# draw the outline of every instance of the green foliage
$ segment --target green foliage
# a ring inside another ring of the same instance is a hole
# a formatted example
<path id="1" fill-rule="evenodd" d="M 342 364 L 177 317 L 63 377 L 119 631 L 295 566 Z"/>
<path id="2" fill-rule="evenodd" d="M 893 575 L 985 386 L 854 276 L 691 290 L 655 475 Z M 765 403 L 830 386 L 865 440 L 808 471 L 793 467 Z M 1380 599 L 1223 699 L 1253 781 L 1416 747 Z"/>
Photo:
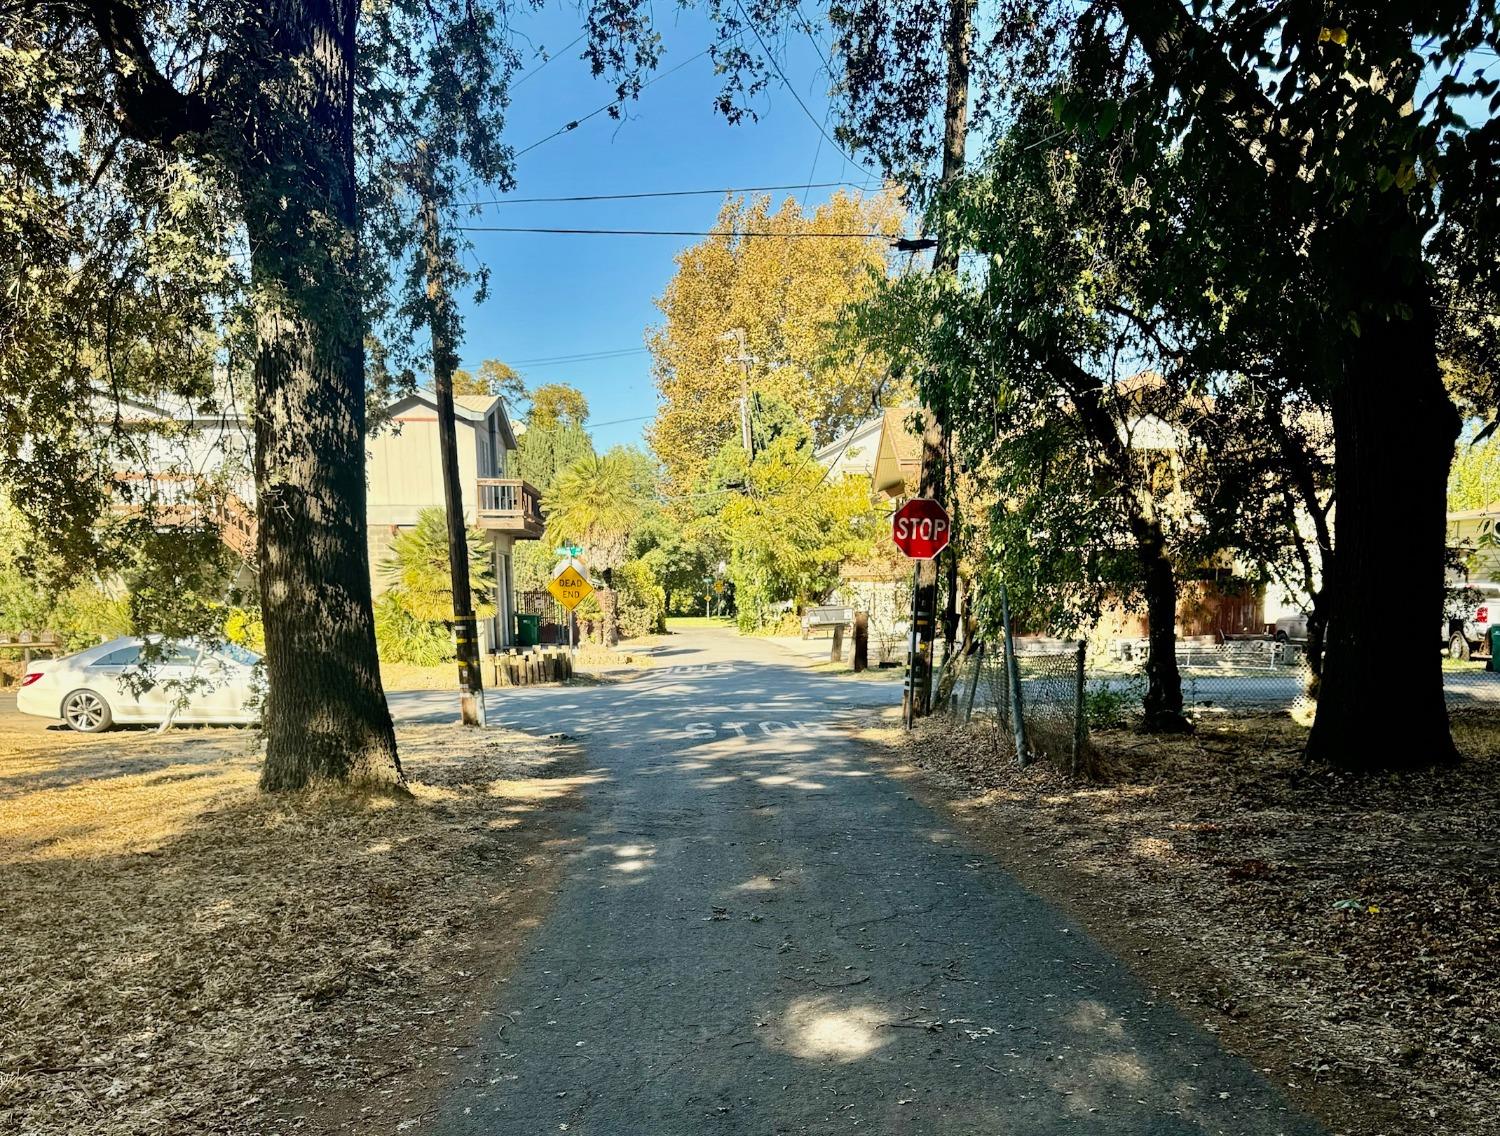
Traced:
<path id="1" fill-rule="evenodd" d="M 878 511 L 871 502 L 868 481 L 852 477 L 833 481 L 805 447 L 799 449 L 793 437 L 784 434 L 758 455 L 745 473 L 745 493 L 724 495 L 721 519 L 742 630 L 759 627 L 826 595 L 837 583 L 840 564 L 869 557 L 881 528 Z"/>
<path id="2" fill-rule="evenodd" d="M 1128 681 L 1122 680 L 1106 685 L 1092 687 L 1085 692 L 1085 713 L 1089 728 L 1094 730 L 1123 728 L 1128 725 L 1132 711 L 1139 710 L 1142 694 L 1139 677 Z"/>
<path id="3" fill-rule="evenodd" d="M 558 558 L 550 541 L 522 541 L 515 544 L 512 555 L 512 582 L 516 593 L 541 591 L 545 589 L 558 562 Z"/>
<path id="4" fill-rule="evenodd" d="M 623 638 L 632 638 L 665 631 L 665 592 L 646 561 L 631 560 L 613 572 L 613 578 L 618 600 L 619 635 Z"/>
<path id="5" fill-rule="evenodd" d="M 643 454 L 624 447 L 617 447 L 602 456 L 588 455 L 561 472 L 553 485 L 547 503 L 548 520 L 545 540 L 556 547 L 572 542 L 584 549 L 581 559 L 595 572 L 605 573 L 623 564 L 628 557 L 631 533 L 645 512 L 651 487 Z"/>
<path id="6" fill-rule="evenodd" d="M 224 629 L 225 638 L 231 642 L 263 654 L 265 649 L 264 627 L 258 607 L 237 607 L 231 608 L 225 620 Z"/>
<path id="7" fill-rule="evenodd" d="M 528 482 L 541 491 L 546 507 L 551 508 L 550 496 L 556 481 L 563 471 L 592 456 L 594 452 L 591 438 L 581 426 L 571 422 L 559 422 L 544 426 L 528 425 L 518 438 L 518 447 L 514 460 L 514 475 Z"/>
<path id="8" fill-rule="evenodd" d="M 20 512 L 0 503 L 0 631 L 54 631 L 70 651 L 128 634 L 160 634 L 175 638 L 194 637 L 210 643 L 222 638 L 225 607 L 239 598 L 234 586 L 239 563 L 220 542 L 216 529 L 150 525 L 135 519 L 118 524 L 116 538 L 129 553 L 110 574 L 72 574 L 60 558 L 51 552 Z"/>
<path id="9" fill-rule="evenodd" d="M 1485 440 L 1476 442 L 1468 438 L 1460 440 L 1450 472 L 1448 495 L 1448 509 L 1455 512 L 1483 509 L 1500 500 L 1500 435 L 1492 435 Z"/>
<path id="10" fill-rule="evenodd" d="M 446 515 L 441 508 L 422 509 L 415 527 L 402 531 L 393 541 L 390 555 L 381 564 L 382 571 L 390 586 L 388 594 L 415 619 L 441 623 L 451 622 L 454 611 Z M 476 616 L 493 615 L 495 583 L 491 542 L 480 529 L 470 529 L 467 533 L 470 588 Z"/>
<path id="11" fill-rule="evenodd" d="M 451 631 L 445 623 L 418 618 L 405 608 L 398 597 L 388 592 L 378 597 L 374 605 L 375 629 L 379 657 L 384 661 L 422 666 L 433 666 L 455 659 L 455 648 Z"/>
<path id="12" fill-rule="evenodd" d="M 633 534 L 633 553 L 648 565 L 664 591 L 664 603 L 669 614 L 702 614 L 704 580 L 722 577 L 718 566 L 727 560 L 728 554 L 716 514 L 696 515 L 691 508 L 671 512 L 658 508 L 647 512 Z M 701 502 L 703 498 L 689 498 Z"/>

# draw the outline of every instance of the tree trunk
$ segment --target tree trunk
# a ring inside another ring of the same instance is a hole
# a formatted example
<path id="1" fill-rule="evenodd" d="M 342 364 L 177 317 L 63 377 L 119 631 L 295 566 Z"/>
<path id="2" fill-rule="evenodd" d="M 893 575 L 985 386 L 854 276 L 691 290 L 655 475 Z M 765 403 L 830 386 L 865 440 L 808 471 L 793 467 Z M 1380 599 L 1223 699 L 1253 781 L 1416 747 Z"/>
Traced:
<path id="1" fill-rule="evenodd" d="M 604 647 L 614 647 L 619 643 L 618 624 L 618 597 L 613 588 L 613 568 L 605 568 L 602 573 L 604 587 L 598 591 L 598 602 L 601 613 L 601 639 Z"/>
<path id="2" fill-rule="evenodd" d="M 1391 202 L 1370 227 L 1350 234 L 1343 249 L 1355 279 L 1369 292 L 1365 316 L 1331 400 L 1335 450 L 1337 581 L 1328 598 L 1329 615 L 1316 719 L 1307 746 L 1307 758 L 1353 769 L 1412 767 L 1455 758 L 1444 698 L 1440 651 L 1422 647 L 1421 629 L 1439 623 L 1443 601 L 1447 477 L 1460 421 L 1442 384 L 1435 348 L 1435 324 L 1425 282 L 1402 277 L 1421 263 L 1420 238 L 1403 205 Z M 1397 601 L 1416 644 L 1403 643 L 1375 613 L 1388 608 Z"/>
<path id="3" fill-rule="evenodd" d="M 353 140 L 356 1 L 287 0 L 260 16 L 270 49 L 281 65 L 264 74 L 238 174 L 249 238 L 259 337 L 254 376 L 259 575 L 269 687 L 264 713 L 267 751 L 260 784 L 267 790 L 298 789 L 320 780 L 391 785 L 402 781 L 393 728 L 381 683 L 375 642 L 366 538 L 364 324 L 359 276 Z"/>
<path id="4" fill-rule="evenodd" d="M 1176 625 L 1177 591 L 1174 568 L 1166 552 L 1160 527 L 1149 520 L 1137 519 L 1132 524 L 1144 573 L 1143 589 L 1147 608 L 1149 654 L 1146 666 L 1147 689 L 1143 699 L 1143 727 L 1150 732 L 1186 732 L 1192 727 L 1184 715 L 1181 679 L 1176 657 Z"/>

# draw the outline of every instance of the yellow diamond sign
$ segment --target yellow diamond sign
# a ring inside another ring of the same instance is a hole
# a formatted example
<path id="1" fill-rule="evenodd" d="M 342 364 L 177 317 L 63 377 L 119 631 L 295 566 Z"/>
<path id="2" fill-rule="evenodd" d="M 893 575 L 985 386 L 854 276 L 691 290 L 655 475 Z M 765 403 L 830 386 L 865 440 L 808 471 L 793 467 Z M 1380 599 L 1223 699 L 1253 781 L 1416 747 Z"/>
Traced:
<path id="1" fill-rule="evenodd" d="M 554 573 L 548 585 L 548 590 L 565 609 L 572 611 L 593 593 L 594 589 L 576 562 L 571 560 L 562 564 Z"/>

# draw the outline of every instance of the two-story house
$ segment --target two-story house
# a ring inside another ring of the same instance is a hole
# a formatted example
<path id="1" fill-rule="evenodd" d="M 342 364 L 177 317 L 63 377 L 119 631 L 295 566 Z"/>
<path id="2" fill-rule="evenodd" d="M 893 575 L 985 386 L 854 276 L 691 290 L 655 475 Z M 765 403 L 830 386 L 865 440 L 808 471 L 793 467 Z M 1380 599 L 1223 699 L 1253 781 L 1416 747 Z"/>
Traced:
<path id="1" fill-rule="evenodd" d="M 115 422 L 116 494 L 126 509 L 149 499 L 169 523 L 215 524 L 222 530 L 226 543 L 249 562 L 255 549 L 254 487 L 251 476 L 253 431 L 248 416 L 230 399 L 223 400 L 228 408 L 117 402 L 102 397 L 95 411 L 101 422 Z M 512 475 L 518 441 L 501 397 L 466 395 L 455 398 L 455 429 L 466 524 L 482 530 L 491 547 L 495 571 L 494 617 L 480 621 L 481 649 L 511 646 L 516 636 L 512 562 L 516 540 L 540 539 L 545 524 L 538 491 Z M 417 390 L 386 407 L 383 416 L 389 423 L 367 440 L 367 530 L 372 590 L 377 596 L 390 585 L 380 565 L 389 555 L 393 538 L 404 528 L 414 527 L 422 510 L 445 507 L 436 402 L 432 391 Z M 205 513 L 198 487 L 210 479 L 221 483 L 210 516 Z"/>
<path id="2" fill-rule="evenodd" d="M 545 524 L 538 490 L 513 475 L 517 440 L 502 398 L 489 395 L 455 396 L 455 423 L 460 481 L 466 524 L 482 529 L 491 544 L 496 578 L 495 616 L 481 622 L 481 649 L 510 646 L 515 632 L 513 561 L 515 541 L 540 539 Z M 380 567 L 399 531 L 414 526 L 422 510 L 445 505 L 435 394 L 417 389 L 385 410 L 392 425 L 370 438 L 367 453 L 368 502 L 367 507 L 368 537 L 373 587 L 377 595 L 387 586 Z"/>

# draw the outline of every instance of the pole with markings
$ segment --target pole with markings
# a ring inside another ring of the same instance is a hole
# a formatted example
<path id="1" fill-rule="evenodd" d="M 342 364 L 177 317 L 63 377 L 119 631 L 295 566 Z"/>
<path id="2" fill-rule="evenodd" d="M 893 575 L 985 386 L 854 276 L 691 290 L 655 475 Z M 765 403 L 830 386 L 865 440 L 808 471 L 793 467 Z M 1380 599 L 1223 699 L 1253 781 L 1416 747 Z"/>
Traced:
<path id="1" fill-rule="evenodd" d="M 457 365 L 456 342 L 457 316 L 447 284 L 447 273 L 439 230 L 430 159 L 424 144 L 419 147 L 421 210 L 430 334 L 447 527 L 455 642 L 458 668 L 461 722 L 466 726 L 481 726 L 483 695 L 476 622 L 469 580 L 469 557 L 458 462 L 453 387 L 453 374 Z"/>

